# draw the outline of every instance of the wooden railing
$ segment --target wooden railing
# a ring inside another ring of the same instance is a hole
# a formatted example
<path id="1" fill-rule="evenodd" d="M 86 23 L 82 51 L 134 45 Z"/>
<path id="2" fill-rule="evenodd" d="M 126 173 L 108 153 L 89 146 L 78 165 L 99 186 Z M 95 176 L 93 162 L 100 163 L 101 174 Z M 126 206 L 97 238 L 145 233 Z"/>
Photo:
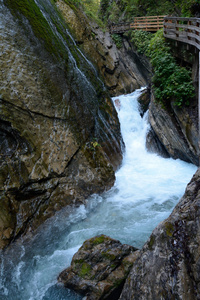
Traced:
<path id="1" fill-rule="evenodd" d="M 115 33 L 123 33 L 129 30 L 130 30 L 130 23 L 121 22 L 121 23 L 114 24 L 114 23 L 109 26 L 109 29 L 112 34 Z"/>
<path id="2" fill-rule="evenodd" d="M 132 30 L 142 30 L 152 32 L 154 32 L 160 29 L 161 28 L 163 28 L 163 21 L 165 16 L 148 16 L 144 17 L 135 17 L 132 23 L 122 23 L 114 24 L 110 25 L 110 32 L 113 33 L 124 33 L 125 31 Z"/>
<path id="3" fill-rule="evenodd" d="M 164 29 L 164 36 L 167 38 L 173 39 L 177 41 L 183 42 L 194 46 L 200 50 L 200 19 L 198 18 L 190 18 L 170 17 L 166 17 L 165 16 L 163 25 Z"/>
<path id="4" fill-rule="evenodd" d="M 163 21 L 165 16 L 148 16 L 144 17 L 138 17 L 134 18 L 134 22 L 129 24 L 131 29 L 135 29 L 147 31 L 151 31 L 152 32 L 157 31 L 162 28 L 163 28 Z"/>

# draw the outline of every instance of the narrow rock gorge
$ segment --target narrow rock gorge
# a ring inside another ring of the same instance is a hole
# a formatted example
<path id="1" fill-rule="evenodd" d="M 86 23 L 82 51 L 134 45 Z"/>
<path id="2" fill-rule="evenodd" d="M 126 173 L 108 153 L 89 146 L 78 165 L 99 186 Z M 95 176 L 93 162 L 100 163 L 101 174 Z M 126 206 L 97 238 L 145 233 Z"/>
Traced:
<path id="1" fill-rule="evenodd" d="M 154 92 L 151 87 L 152 68 L 147 58 L 137 52 L 135 45 L 126 36 L 121 37 L 122 47 L 118 49 L 108 31 L 104 31 L 83 12 L 81 8 L 74 5 L 72 1 L 62 0 L 53 1 L 45 0 L 0 0 L 0 33 L 1 39 L 0 84 L 0 249 L 4 249 L 21 236 L 34 232 L 38 227 L 64 207 L 79 207 L 92 193 L 100 194 L 112 187 L 115 181 L 115 172 L 121 165 L 124 147 L 118 116 L 110 97 L 130 93 L 142 86 L 148 86 L 147 93 L 141 97 L 141 116 L 149 108 L 149 122 L 151 126 L 147 138 L 147 148 L 164 156 L 183 160 L 198 166 L 199 160 L 197 109 L 197 98 L 193 98 L 189 106 L 180 108 L 170 104 L 167 108 L 155 101 Z M 157 226 L 142 249 L 138 250 L 113 239 L 103 236 L 86 241 L 81 249 L 81 257 L 76 254 L 68 271 L 64 271 L 60 278 L 70 271 L 69 279 L 73 281 L 68 283 L 62 278 L 65 285 L 74 288 L 74 273 L 87 271 L 87 265 L 82 261 L 92 258 L 92 266 L 96 268 L 98 274 L 95 282 L 91 282 L 96 275 L 92 272 L 86 279 L 81 278 L 82 289 L 75 287 L 80 292 L 97 291 L 102 299 L 156 299 L 200 299 L 200 271 L 199 193 L 200 171 L 198 170 L 189 184 L 184 195 L 169 217 Z M 194 82 L 197 78 L 195 69 L 196 61 L 192 61 Z M 78 256 L 81 262 L 77 268 L 75 260 Z M 90 255 L 94 249 L 97 256 Z"/>

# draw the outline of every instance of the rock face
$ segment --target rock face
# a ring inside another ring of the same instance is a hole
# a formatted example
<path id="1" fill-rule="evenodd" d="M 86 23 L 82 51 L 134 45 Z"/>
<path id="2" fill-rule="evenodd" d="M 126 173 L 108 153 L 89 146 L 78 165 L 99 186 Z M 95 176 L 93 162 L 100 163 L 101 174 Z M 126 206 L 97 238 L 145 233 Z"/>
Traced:
<path id="1" fill-rule="evenodd" d="M 83 13 L 83 12 L 73 7 L 65 1 L 59 0 L 56 3 L 63 15 L 71 31 L 75 37 L 77 45 L 78 43 L 85 54 L 94 64 L 110 92 L 112 96 L 131 92 L 140 87 L 146 85 L 147 82 L 142 74 L 139 59 L 130 51 L 130 46 L 124 39 L 122 48 L 118 50 L 108 31 L 104 33 L 96 24 L 89 20 Z"/>
<path id="2" fill-rule="evenodd" d="M 84 203 L 84 199 L 93 193 L 99 193 L 112 186 L 114 182 L 114 171 L 120 163 L 122 158 L 121 149 L 123 143 L 121 139 L 120 128 L 116 112 L 110 98 L 106 92 L 91 63 L 86 60 L 75 45 L 73 40 L 66 32 L 66 26 L 57 14 L 54 5 L 49 1 L 39 1 L 41 9 L 32 1 L 19 1 L 15 2 L 8 0 L 0 3 L 0 34 L 2 41 L 2 56 L 0 62 L 0 137 L 1 141 L 0 182 L 0 248 L 4 247 L 13 239 L 27 231 L 35 228 L 58 210 L 67 205 L 76 205 Z"/>
<path id="3" fill-rule="evenodd" d="M 152 98 L 149 110 L 149 121 L 151 125 L 154 132 L 153 135 L 156 134 L 157 138 L 164 147 L 164 148 L 169 155 L 175 159 L 179 158 L 185 161 L 198 165 L 199 163 L 199 157 L 198 134 L 198 121 L 197 112 L 198 112 L 196 103 L 191 103 L 189 107 L 178 108 L 172 104 L 167 109 L 162 108 L 160 104 L 155 102 L 153 95 Z M 147 147 L 151 149 L 151 144 L 149 143 Z M 149 139 L 152 140 L 152 135 L 149 135 Z"/>
<path id="4" fill-rule="evenodd" d="M 86 295 L 87 300 L 109 299 L 112 300 L 118 299 L 123 285 L 132 265 L 136 258 L 138 253 L 134 247 L 128 245 L 122 244 L 118 241 L 104 235 L 101 235 L 85 241 L 83 245 L 73 257 L 71 266 L 62 272 L 59 276 L 58 280 L 64 284 L 66 288 L 71 288 L 82 294 Z"/>
<path id="5" fill-rule="evenodd" d="M 200 299 L 200 210 L 200 168 L 198 170 L 189 184 L 184 195 L 169 217 L 169 218 L 158 225 L 143 248 L 140 252 L 127 279 L 119 300 L 141 299 L 140 300 L 152 299 L 156 300 L 165 299 L 180 299 L 185 300 Z"/>

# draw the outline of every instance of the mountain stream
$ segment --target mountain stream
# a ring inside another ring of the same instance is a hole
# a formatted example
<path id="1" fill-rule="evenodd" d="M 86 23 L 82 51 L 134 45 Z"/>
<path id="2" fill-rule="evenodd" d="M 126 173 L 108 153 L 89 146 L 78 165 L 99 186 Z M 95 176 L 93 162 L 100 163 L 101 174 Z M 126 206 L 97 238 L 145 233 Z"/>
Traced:
<path id="1" fill-rule="evenodd" d="M 159 222 L 167 218 L 178 201 L 183 194 L 187 184 L 196 170 L 196 166 L 179 160 L 165 159 L 153 153 L 148 153 L 145 147 L 146 136 L 149 126 L 147 121 L 148 114 L 141 118 L 139 111 L 137 99 L 142 89 L 130 94 L 117 97 L 120 101 L 120 108 L 117 108 L 121 125 L 121 129 L 126 148 L 121 168 L 116 173 L 116 181 L 114 187 L 102 195 L 94 195 L 87 200 L 86 206 L 82 205 L 78 208 L 65 208 L 40 227 L 36 235 L 28 238 L 22 238 L 18 240 L 1 255 L 0 300 L 77 300 L 83 297 L 57 284 L 57 277 L 62 270 L 70 265 L 72 256 L 86 239 L 102 233 L 119 240 L 123 243 L 127 243 L 139 248 L 145 243 L 152 231 Z"/>

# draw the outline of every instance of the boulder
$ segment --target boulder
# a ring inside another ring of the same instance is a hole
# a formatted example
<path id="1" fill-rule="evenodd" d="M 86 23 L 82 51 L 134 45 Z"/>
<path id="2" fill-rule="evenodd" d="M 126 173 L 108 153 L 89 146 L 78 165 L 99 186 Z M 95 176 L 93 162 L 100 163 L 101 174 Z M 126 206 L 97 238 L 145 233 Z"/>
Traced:
<path id="1" fill-rule="evenodd" d="M 131 246 L 123 244 L 116 240 L 104 235 L 100 235 L 85 241 L 82 246 L 73 257 L 70 267 L 63 271 L 58 277 L 58 281 L 63 283 L 65 287 L 72 289 L 86 296 L 86 300 L 108 299 L 113 300 L 118 299 L 123 285 L 131 267 L 138 254 L 137 249 Z"/>

